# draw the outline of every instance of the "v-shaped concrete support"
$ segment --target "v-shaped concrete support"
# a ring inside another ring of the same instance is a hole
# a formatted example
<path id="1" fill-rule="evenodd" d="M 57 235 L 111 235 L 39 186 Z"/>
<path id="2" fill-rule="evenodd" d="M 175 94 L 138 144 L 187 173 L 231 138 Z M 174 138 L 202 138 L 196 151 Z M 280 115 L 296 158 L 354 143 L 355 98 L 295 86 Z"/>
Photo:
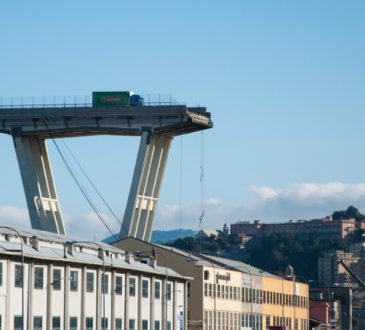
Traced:
<path id="1" fill-rule="evenodd" d="M 61 234 L 65 234 L 65 230 L 57 197 L 51 169 L 48 157 L 46 145 L 44 138 L 20 136 L 13 135 L 13 139 L 25 193 L 32 228 L 48 231 Z"/>
<path id="2" fill-rule="evenodd" d="M 120 233 L 121 237 L 132 236 L 150 242 L 152 226 L 156 210 L 165 168 L 172 139 L 172 136 L 154 134 L 150 132 L 143 132 L 141 139 L 138 154 L 133 177 L 130 191 Z"/>

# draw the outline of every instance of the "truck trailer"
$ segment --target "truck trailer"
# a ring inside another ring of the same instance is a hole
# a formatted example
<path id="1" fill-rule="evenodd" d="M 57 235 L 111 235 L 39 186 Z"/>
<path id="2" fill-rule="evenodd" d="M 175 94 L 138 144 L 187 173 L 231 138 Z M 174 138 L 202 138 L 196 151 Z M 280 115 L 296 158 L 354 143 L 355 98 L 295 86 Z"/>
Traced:
<path id="1" fill-rule="evenodd" d="M 134 93 L 130 91 L 115 91 L 103 92 L 97 91 L 92 93 L 92 107 L 125 106 L 144 106 L 144 98 L 139 95 Z"/>

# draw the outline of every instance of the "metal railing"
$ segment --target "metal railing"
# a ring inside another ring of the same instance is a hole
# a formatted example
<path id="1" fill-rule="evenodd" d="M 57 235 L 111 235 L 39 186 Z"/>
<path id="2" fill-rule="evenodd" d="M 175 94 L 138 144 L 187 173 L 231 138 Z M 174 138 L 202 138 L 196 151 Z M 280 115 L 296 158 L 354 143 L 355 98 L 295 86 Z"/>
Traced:
<path id="1" fill-rule="evenodd" d="M 50 108 L 54 108 L 58 109 L 63 108 L 85 108 L 92 107 L 92 95 L 79 96 L 75 95 L 73 96 L 28 96 L 6 97 L 0 97 L 0 109 L 19 109 Z M 167 106 L 180 105 L 171 95 L 165 94 L 140 94 L 144 99 L 144 106 L 159 106 L 163 105 Z"/>

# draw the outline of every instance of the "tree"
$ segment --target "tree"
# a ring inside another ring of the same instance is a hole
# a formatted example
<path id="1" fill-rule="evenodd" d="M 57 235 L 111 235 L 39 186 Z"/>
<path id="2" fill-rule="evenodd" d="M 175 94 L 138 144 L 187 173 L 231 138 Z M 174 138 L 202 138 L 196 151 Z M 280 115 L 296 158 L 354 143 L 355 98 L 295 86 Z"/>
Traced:
<path id="1" fill-rule="evenodd" d="M 335 220 L 347 219 L 351 218 L 355 218 L 356 222 L 357 221 L 365 220 L 365 215 L 360 212 L 357 208 L 351 205 L 345 210 L 337 211 L 333 212 L 332 217 Z"/>

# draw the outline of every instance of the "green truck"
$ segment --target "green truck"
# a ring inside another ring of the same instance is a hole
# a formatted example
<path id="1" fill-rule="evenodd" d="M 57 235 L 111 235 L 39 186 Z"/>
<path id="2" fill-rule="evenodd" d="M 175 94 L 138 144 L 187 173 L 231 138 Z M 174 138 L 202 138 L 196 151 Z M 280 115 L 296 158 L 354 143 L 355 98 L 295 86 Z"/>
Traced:
<path id="1" fill-rule="evenodd" d="M 121 106 L 144 106 L 144 98 L 139 95 L 129 91 L 112 91 L 108 92 L 92 92 L 92 106 L 94 107 Z"/>

